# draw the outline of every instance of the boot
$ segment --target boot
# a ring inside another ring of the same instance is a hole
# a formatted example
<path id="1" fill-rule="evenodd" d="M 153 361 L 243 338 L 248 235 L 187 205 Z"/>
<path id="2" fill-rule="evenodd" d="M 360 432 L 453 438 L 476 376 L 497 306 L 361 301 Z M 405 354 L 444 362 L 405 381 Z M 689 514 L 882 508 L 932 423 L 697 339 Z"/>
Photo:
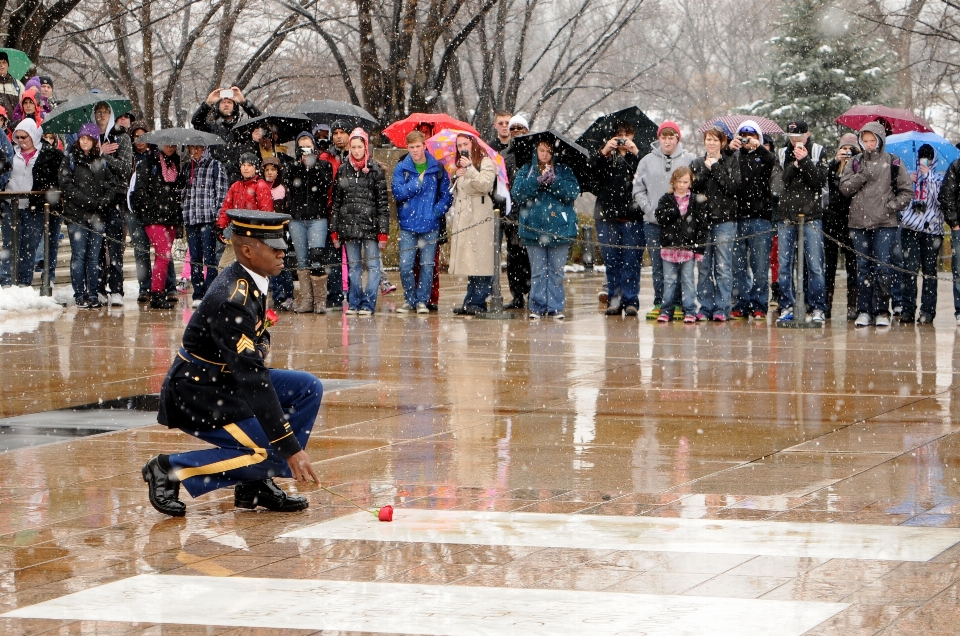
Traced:
<path id="1" fill-rule="evenodd" d="M 164 292 L 151 292 L 150 308 L 153 309 L 168 310 L 174 308 L 175 303 L 168 300 Z"/>
<path id="2" fill-rule="evenodd" d="M 319 314 L 326 314 L 326 299 L 327 275 L 317 276 L 310 275 L 310 277 L 314 290 L 317 290 L 313 299 L 314 313 Z"/>
<path id="3" fill-rule="evenodd" d="M 294 313 L 308 313 L 314 311 L 314 292 L 315 284 L 313 284 L 308 270 L 298 270 L 298 274 L 300 297 L 294 309 Z"/>

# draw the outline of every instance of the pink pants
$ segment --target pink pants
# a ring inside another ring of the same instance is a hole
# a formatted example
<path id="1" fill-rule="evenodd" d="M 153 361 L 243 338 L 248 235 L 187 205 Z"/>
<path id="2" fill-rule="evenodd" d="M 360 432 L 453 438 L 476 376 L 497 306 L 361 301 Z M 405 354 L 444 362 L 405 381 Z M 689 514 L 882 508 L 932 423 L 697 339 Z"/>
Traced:
<path id="1" fill-rule="evenodd" d="M 176 234 L 176 227 L 168 225 L 152 224 L 143 228 L 155 251 L 155 260 L 152 273 L 152 292 L 159 293 L 165 291 L 166 275 L 172 255 L 172 247 Z"/>

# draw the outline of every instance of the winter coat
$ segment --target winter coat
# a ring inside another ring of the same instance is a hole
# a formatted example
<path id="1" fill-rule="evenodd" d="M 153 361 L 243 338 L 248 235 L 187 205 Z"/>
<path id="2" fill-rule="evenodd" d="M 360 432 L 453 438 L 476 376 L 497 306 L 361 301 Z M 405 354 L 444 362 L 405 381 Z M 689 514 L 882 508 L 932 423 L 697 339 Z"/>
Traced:
<path id="1" fill-rule="evenodd" d="M 94 215 L 102 218 L 113 204 L 118 186 L 123 184 L 123 180 L 113 172 L 109 164 L 103 157 L 86 155 L 80 151 L 64 157 L 59 172 L 59 182 L 64 200 L 64 217 L 71 222 L 87 224 Z"/>
<path id="2" fill-rule="evenodd" d="M 355 169 L 349 160 L 340 165 L 335 182 L 331 224 L 331 232 L 337 234 L 338 241 L 357 240 L 377 240 L 379 235 L 389 235 L 389 212 L 387 186 L 385 173 L 381 165 L 373 159 L 368 159 L 366 166 L 369 172 Z"/>
<path id="3" fill-rule="evenodd" d="M 321 151 L 319 155 L 319 160 L 328 162 L 331 166 L 332 179 L 328 191 L 327 204 L 328 216 L 332 208 L 334 186 L 339 167 L 341 162 L 337 154 L 326 151 Z"/>
<path id="4" fill-rule="evenodd" d="M 491 194 L 496 186 L 496 169 L 492 158 L 483 157 L 479 171 L 472 165 L 466 169 L 464 175 L 453 179 L 453 201 L 446 214 L 446 223 L 450 238 L 450 254 L 449 273 L 456 276 L 492 276 L 494 272 L 494 226 L 493 222 L 494 208 Z M 464 229 L 479 223 L 474 228 Z"/>
<path id="5" fill-rule="evenodd" d="M 3 106 L 6 110 L 8 118 L 12 117 L 14 111 L 19 104 L 20 96 L 23 91 L 23 87 L 20 83 L 8 73 L 0 77 L 0 106 Z"/>
<path id="6" fill-rule="evenodd" d="M 804 215 L 807 221 L 823 218 L 823 191 L 827 183 L 828 159 L 823 147 L 808 139 L 805 145 L 808 155 L 794 166 L 794 146 L 789 143 L 778 151 L 778 162 L 780 169 L 780 183 L 776 185 L 779 192 L 777 217 L 779 221 L 797 222 L 800 214 Z"/>
<path id="7" fill-rule="evenodd" d="M 603 221 L 643 221 L 644 213 L 633 197 L 633 181 L 640 160 L 639 156 L 629 152 L 622 154 L 615 149 L 609 156 L 604 156 L 598 151 L 591 155 L 589 162 L 594 184 L 593 190 L 596 194 L 595 217 Z"/>
<path id="8" fill-rule="evenodd" d="M 720 158 L 711 168 L 707 168 L 704 157 L 698 157 L 689 165 L 694 174 L 692 188 L 693 196 L 700 200 L 710 220 L 711 227 L 723 223 L 735 221 L 738 217 L 737 195 L 741 186 L 740 162 L 736 153 L 725 147 L 720 154 Z"/>
<path id="9" fill-rule="evenodd" d="M 15 154 L 14 147 L 12 143 L 3 130 L 0 130 L 0 163 L 0 189 L 5 189 L 11 175 L 12 163 Z"/>
<path id="10" fill-rule="evenodd" d="M 43 192 L 51 190 L 60 191 L 59 174 L 64 155 L 61 151 L 50 147 L 42 147 L 32 160 L 31 183 L 29 187 L 22 188 L 10 181 L 4 184 L 6 190 L 25 190 L 39 192 Z M 58 214 L 62 209 L 62 196 L 58 194 L 37 194 L 29 196 L 28 207 L 32 210 L 42 212 L 45 203 L 50 203 L 51 213 Z M 23 162 L 22 156 L 18 147 L 10 164 L 18 161 Z M 12 171 L 8 171 L 5 176 L 9 177 Z"/>
<path id="11" fill-rule="evenodd" d="M 333 182 L 333 169 L 329 162 L 317 159 L 313 166 L 308 167 L 300 160 L 284 170 L 284 184 L 286 188 L 286 211 L 294 220 L 304 220 L 327 219 L 329 215 L 328 198 L 329 189 Z"/>
<path id="12" fill-rule="evenodd" d="M 960 158 L 951 163 L 944 177 L 938 197 L 939 206 L 944 216 L 947 226 L 952 229 L 960 224 Z"/>
<path id="13" fill-rule="evenodd" d="M 133 172 L 133 149 L 131 139 L 127 131 L 115 129 L 115 117 L 111 108 L 111 114 L 107 126 L 108 133 L 100 135 L 99 143 L 117 143 L 118 147 L 114 152 L 108 155 L 103 155 L 103 159 L 107 162 L 116 177 L 116 196 L 125 198 L 131 176 Z"/>
<path id="14" fill-rule="evenodd" d="M 899 224 L 898 213 L 911 202 L 913 195 L 912 181 L 908 172 L 895 158 L 884 150 L 886 137 L 884 127 L 879 122 L 869 122 L 860 131 L 861 148 L 863 132 L 872 132 L 879 141 L 876 151 L 866 152 L 847 162 L 840 180 L 840 191 L 851 199 L 849 227 L 855 229 L 897 228 Z M 897 163 L 896 188 L 892 183 L 892 166 Z"/>
<path id="15" fill-rule="evenodd" d="M 848 227 L 851 198 L 844 195 L 839 189 L 840 177 L 840 162 L 835 159 L 828 164 L 828 185 L 829 191 L 828 208 L 823 212 L 824 229 L 829 235 L 841 240 L 849 236 Z"/>
<path id="16" fill-rule="evenodd" d="M 918 232 L 940 236 L 944 235 L 944 218 L 940 208 L 938 196 L 943 183 L 944 175 L 937 172 L 932 166 L 925 176 L 919 170 L 910 177 L 913 182 L 913 199 L 901 213 L 901 227 Z M 935 158 L 932 165 L 936 166 Z"/>
<path id="17" fill-rule="evenodd" d="M 422 181 L 411 157 L 407 155 L 394 169 L 391 186 L 393 195 L 398 205 L 398 219 L 400 228 L 407 232 L 424 233 L 440 230 L 440 218 L 446 214 L 453 200 L 449 179 L 446 169 L 428 153 L 425 157 L 427 165 Z"/>
<path id="18" fill-rule="evenodd" d="M 777 159 L 774 154 L 761 145 L 754 152 L 748 152 L 744 149 L 739 150 L 739 162 L 741 177 L 741 184 L 736 196 L 738 219 L 753 219 L 772 220 L 771 215 L 772 197 L 770 185 L 771 174 Z"/>
<path id="19" fill-rule="evenodd" d="M 578 235 L 577 215 L 573 205 L 580 193 L 579 184 L 572 170 L 563 164 L 554 164 L 556 179 L 551 185 L 540 185 L 537 181 L 540 174 L 536 157 L 534 161 L 519 169 L 511 192 L 515 206 L 519 208 L 518 218 L 520 223 L 519 236 L 525 245 L 550 246 L 568 244 Z"/>
<path id="20" fill-rule="evenodd" d="M 144 226 L 157 224 L 161 225 L 178 226 L 183 225 L 182 204 L 181 196 L 184 179 L 179 156 L 175 153 L 166 160 L 177 166 L 177 179 L 172 182 L 163 181 L 162 168 L 158 154 L 154 154 L 138 163 L 136 170 L 136 182 L 130 197 L 130 202 L 133 212 Z"/>
<path id="21" fill-rule="evenodd" d="M 241 154 L 247 150 L 259 155 L 259 150 L 248 134 L 238 135 L 232 131 L 240 120 L 238 110 L 241 109 L 251 118 L 259 116 L 261 112 L 249 99 L 242 104 L 234 104 L 234 117 L 230 120 L 223 119 L 219 111 L 219 102 L 212 107 L 205 102 L 201 104 L 191 119 L 191 123 L 194 129 L 214 134 L 224 140 L 225 145 L 212 146 L 209 150 L 214 158 L 221 162 L 227 170 L 229 182 L 233 183 L 241 179 L 238 160 Z M 211 114 L 216 115 L 211 119 Z"/>
<path id="22" fill-rule="evenodd" d="M 217 224 L 219 228 L 226 228 L 230 221 L 227 215 L 227 210 L 238 209 L 268 211 L 274 211 L 272 194 L 270 185 L 257 173 L 252 179 L 237 181 L 231 185 L 223 202 Z"/>
<path id="23" fill-rule="evenodd" d="M 660 245 L 665 248 L 685 248 L 702 255 L 705 250 L 705 245 L 709 240 L 710 223 L 708 214 L 703 204 L 698 201 L 696 195 L 691 193 L 686 215 L 681 215 L 679 206 L 673 193 L 666 193 L 660 199 L 655 213 L 657 221 L 661 228 L 660 233 Z"/>
<path id="24" fill-rule="evenodd" d="M 673 171 L 682 166 L 690 166 L 695 158 L 694 154 L 685 151 L 682 144 L 678 142 L 676 149 L 669 157 L 663 153 L 658 140 L 651 144 L 651 151 L 639 161 L 633 180 L 633 197 L 643 213 L 643 219 L 645 223 L 656 223 L 655 213 L 660 198 L 668 192 Z"/>

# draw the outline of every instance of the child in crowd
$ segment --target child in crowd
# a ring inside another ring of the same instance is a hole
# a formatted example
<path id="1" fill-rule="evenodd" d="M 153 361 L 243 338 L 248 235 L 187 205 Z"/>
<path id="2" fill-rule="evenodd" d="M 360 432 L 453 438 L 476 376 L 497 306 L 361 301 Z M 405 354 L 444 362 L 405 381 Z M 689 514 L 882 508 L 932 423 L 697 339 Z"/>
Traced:
<path id="1" fill-rule="evenodd" d="M 696 323 L 696 289 L 695 278 L 696 262 L 703 260 L 704 246 L 708 239 L 710 223 L 706 210 L 696 195 L 692 195 L 691 191 L 694 175 L 689 167 L 683 166 L 673 171 L 670 180 L 670 189 L 660 199 L 655 214 L 661 233 L 661 255 L 663 262 L 664 298 L 673 298 L 679 278 L 682 295 L 681 303 L 684 315 L 684 323 Z M 673 310 L 664 305 L 658 317 L 658 322 L 670 322 Z"/>

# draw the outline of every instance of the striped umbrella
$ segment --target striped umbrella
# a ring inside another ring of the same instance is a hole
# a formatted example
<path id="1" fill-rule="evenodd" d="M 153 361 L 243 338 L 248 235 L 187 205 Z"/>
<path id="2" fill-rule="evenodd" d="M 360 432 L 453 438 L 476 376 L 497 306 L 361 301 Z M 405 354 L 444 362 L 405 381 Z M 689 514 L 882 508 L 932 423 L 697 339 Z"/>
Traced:
<path id="1" fill-rule="evenodd" d="M 748 115 L 729 115 L 711 119 L 702 125 L 697 132 L 702 134 L 712 127 L 716 122 L 721 121 L 734 133 L 744 121 L 751 120 L 757 123 L 760 127 L 760 133 L 767 135 L 780 135 L 785 133 L 774 121 L 763 117 Z"/>
<path id="2" fill-rule="evenodd" d="M 457 168 L 456 162 L 458 157 L 456 143 L 459 134 L 470 136 L 495 164 L 497 175 L 496 193 L 507 201 L 507 215 L 510 211 L 509 181 L 505 164 L 503 157 L 480 138 L 478 134 L 468 131 L 446 128 L 427 139 L 426 144 L 427 151 L 444 166 L 450 176 L 456 172 Z"/>

